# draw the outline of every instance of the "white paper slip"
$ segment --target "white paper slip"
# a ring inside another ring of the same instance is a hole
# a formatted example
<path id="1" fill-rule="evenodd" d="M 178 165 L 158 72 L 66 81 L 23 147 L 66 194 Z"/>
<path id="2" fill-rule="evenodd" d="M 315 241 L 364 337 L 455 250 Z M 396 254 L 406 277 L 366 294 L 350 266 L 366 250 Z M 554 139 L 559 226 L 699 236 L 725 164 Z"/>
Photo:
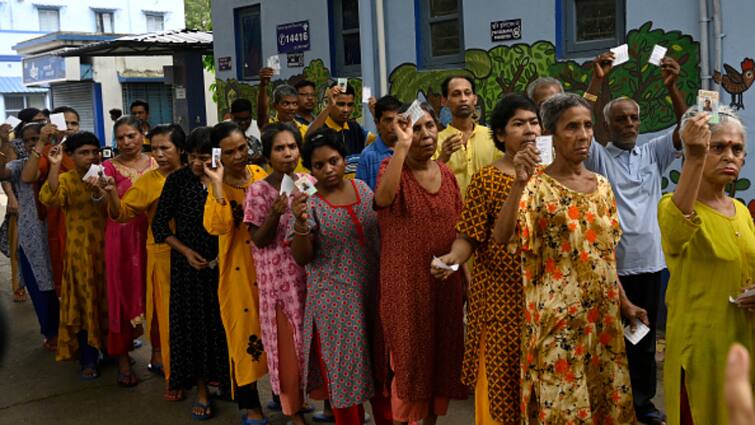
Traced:
<path id="1" fill-rule="evenodd" d="M 628 46 L 627 44 L 623 44 L 619 46 L 609 50 L 613 52 L 615 57 L 612 65 L 615 67 L 629 61 L 629 57 Z"/>
<path id="2" fill-rule="evenodd" d="M 213 269 L 217 267 L 219 262 L 217 257 L 214 259 L 208 262 L 208 267 L 211 269 Z"/>
<path id="3" fill-rule="evenodd" d="M 371 88 L 367 86 L 363 86 L 362 89 L 362 100 L 365 104 L 366 103 L 369 101 L 370 97 L 372 97 Z"/>
<path id="4" fill-rule="evenodd" d="M 64 113 L 54 113 L 56 114 L 51 114 L 49 118 L 51 123 L 56 126 L 58 130 L 63 131 L 67 129 Z"/>
<path id="5" fill-rule="evenodd" d="M 14 128 L 19 125 L 22 121 L 16 117 L 12 115 L 8 115 L 4 123 L 9 125 Z"/>
<path id="6" fill-rule="evenodd" d="M 456 264 L 448 265 L 441 260 L 437 257 L 434 256 L 431 265 L 432 266 L 436 268 L 445 270 L 458 271 L 459 267 L 459 264 Z"/>
<path id="7" fill-rule="evenodd" d="M 337 78 L 337 84 L 341 89 L 342 92 L 345 93 L 347 89 L 348 81 L 348 79 L 346 78 Z"/>
<path id="8" fill-rule="evenodd" d="M 537 149 L 540 151 L 541 164 L 546 165 L 546 166 L 552 163 L 554 159 L 553 146 L 553 140 L 551 134 L 546 136 L 538 136 L 535 141 Z"/>
<path id="9" fill-rule="evenodd" d="M 91 164 L 90 167 L 87 172 L 81 179 L 85 181 L 91 177 L 101 177 L 104 171 L 104 167 L 98 164 Z"/>
<path id="10" fill-rule="evenodd" d="M 729 301 L 734 304 L 738 303 L 742 299 L 751 297 L 755 295 L 755 288 L 753 288 L 745 291 L 740 294 L 735 298 L 731 296 L 729 296 Z"/>
<path id="11" fill-rule="evenodd" d="M 291 195 L 293 191 L 295 186 L 294 181 L 289 175 L 285 174 L 281 182 L 280 190 L 279 194 L 283 195 L 284 194 L 288 196 L 290 196 Z"/>
<path id="12" fill-rule="evenodd" d="M 406 112 L 404 112 L 402 116 L 410 121 L 410 126 L 413 126 L 415 122 L 424 116 L 425 111 L 421 107 L 420 101 L 415 99 Z"/>
<path id="13" fill-rule="evenodd" d="M 317 191 L 315 185 L 309 178 L 305 177 L 301 177 L 293 183 L 299 191 L 308 195 L 309 196 L 313 196 Z"/>
<path id="14" fill-rule="evenodd" d="M 267 60 L 267 67 L 271 68 L 273 70 L 273 74 L 275 75 L 279 75 L 281 70 L 280 56 L 278 55 L 272 55 L 274 56 L 270 56 Z"/>
<path id="15" fill-rule="evenodd" d="M 624 335 L 626 339 L 634 345 L 635 345 L 646 336 L 650 332 L 650 328 L 643 323 L 638 320 L 635 320 L 635 330 L 633 333 L 629 325 L 625 326 L 624 331 Z"/>
<path id="16" fill-rule="evenodd" d="M 211 168 L 213 168 L 213 169 L 217 168 L 221 161 L 221 149 L 219 148 L 212 148 L 211 164 Z"/>
<path id="17" fill-rule="evenodd" d="M 659 45 L 655 45 L 648 61 L 648 63 L 658 66 L 660 66 L 662 60 L 666 54 L 668 49 L 664 47 Z"/>

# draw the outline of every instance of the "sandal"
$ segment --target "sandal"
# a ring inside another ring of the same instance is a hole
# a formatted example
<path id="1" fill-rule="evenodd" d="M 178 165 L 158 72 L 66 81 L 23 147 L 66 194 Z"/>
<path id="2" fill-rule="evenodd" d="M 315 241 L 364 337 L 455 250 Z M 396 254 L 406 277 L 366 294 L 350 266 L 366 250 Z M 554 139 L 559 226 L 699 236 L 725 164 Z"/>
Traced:
<path id="1" fill-rule="evenodd" d="M 99 375 L 96 364 L 91 364 L 87 365 L 81 366 L 80 379 L 84 381 L 91 381 L 97 379 Z"/>
<path id="2" fill-rule="evenodd" d="M 42 346 L 45 350 L 50 352 L 55 353 L 57 349 L 57 337 L 53 337 L 55 338 L 45 339 Z"/>
<path id="3" fill-rule="evenodd" d="M 173 390 L 166 388 L 163 395 L 163 399 L 166 401 L 175 402 L 181 401 L 185 399 L 185 395 L 183 391 L 184 390 L 178 389 Z"/>
<path id="4" fill-rule="evenodd" d="M 147 364 L 147 369 L 152 373 L 156 375 L 163 376 L 164 376 L 164 369 L 163 365 L 158 363 L 154 364 L 152 363 Z"/>
<path id="5" fill-rule="evenodd" d="M 18 303 L 23 303 L 27 301 L 27 299 L 26 292 L 24 288 L 20 288 L 16 290 L 15 289 L 13 296 L 13 302 Z"/>
<path id="6" fill-rule="evenodd" d="M 269 423 L 267 418 L 255 419 L 250 418 L 246 415 L 242 415 L 241 418 L 241 424 L 244 425 L 268 425 Z"/>
<path id="7" fill-rule="evenodd" d="M 133 371 L 129 370 L 128 372 L 119 372 L 117 383 L 120 386 L 126 388 L 135 386 L 139 383 L 138 378 Z"/>
<path id="8" fill-rule="evenodd" d="M 206 404 L 199 401 L 195 401 L 192 405 L 191 417 L 195 420 L 209 420 L 212 416 L 212 404 L 209 400 Z M 201 413 L 197 413 L 194 409 L 201 409 Z"/>
<path id="9" fill-rule="evenodd" d="M 335 417 L 331 414 L 332 415 L 328 415 L 323 411 L 319 411 L 315 413 L 312 417 L 313 421 L 319 423 L 334 423 L 335 421 Z"/>

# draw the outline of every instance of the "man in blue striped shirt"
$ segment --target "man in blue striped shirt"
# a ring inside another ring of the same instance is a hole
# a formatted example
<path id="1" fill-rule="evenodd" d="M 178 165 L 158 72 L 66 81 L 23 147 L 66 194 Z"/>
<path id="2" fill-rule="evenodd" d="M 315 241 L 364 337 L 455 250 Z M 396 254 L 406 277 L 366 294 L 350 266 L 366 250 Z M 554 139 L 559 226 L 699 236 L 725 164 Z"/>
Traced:
<path id="1" fill-rule="evenodd" d="M 370 188 L 374 191 L 377 184 L 377 177 L 382 163 L 385 159 L 393 155 L 393 147 L 397 139 L 393 129 L 393 125 L 401 106 L 401 102 L 390 94 L 381 98 L 376 102 L 374 110 L 376 124 L 379 135 L 376 140 L 362 151 L 356 171 L 356 178 L 362 180 L 368 184 Z"/>

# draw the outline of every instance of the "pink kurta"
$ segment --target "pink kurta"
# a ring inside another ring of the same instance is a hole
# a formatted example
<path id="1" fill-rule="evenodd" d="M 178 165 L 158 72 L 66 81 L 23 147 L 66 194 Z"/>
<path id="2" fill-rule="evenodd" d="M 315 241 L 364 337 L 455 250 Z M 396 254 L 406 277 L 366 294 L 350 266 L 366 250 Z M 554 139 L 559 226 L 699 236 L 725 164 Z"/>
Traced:
<path id="1" fill-rule="evenodd" d="M 293 330 L 293 338 L 300 371 L 304 371 L 304 359 L 302 354 L 303 340 L 302 334 L 306 288 L 306 274 L 304 269 L 295 262 L 287 237 L 292 214 L 290 208 L 280 218 L 274 242 L 264 248 L 259 248 L 252 244 L 252 251 L 255 263 L 259 293 L 262 340 L 267 357 L 271 385 L 273 392 L 280 395 L 280 374 L 279 370 L 280 360 L 278 350 L 278 329 L 276 321 L 276 306 L 280 305 Z M 265 180 L 259 180 L 249 187 L 246 200 L 244 221 L 258 227 L 262 225 L 271 212 L 274 201 L 280 193 Z"/>
<path id="2" fill-rule="evenodd" d="M 130 340 L 116 341 L 122 339 L 131 339 L 130 334 L 121 338 L 112 334 L 118 334 L 132 326 L 131 321 L 142 321 L 145 313 L 145 296 L 147 217 L 144 213 L 124 224 L 108 219 L 105 230 L 105 257 L 109 321 L 109 345 L 117 345 L 109 348 L 111 355 L 123 354 L 121 347 L 130 346 Z M 125 193 L 140 176 L 156 167 L 155 161 L 150 157 L 149 165 L 141 170 L 131 169 L 116 161 L 104 161 L 105 174 L 114 177 L 119 196 L 122 198 Z"/>

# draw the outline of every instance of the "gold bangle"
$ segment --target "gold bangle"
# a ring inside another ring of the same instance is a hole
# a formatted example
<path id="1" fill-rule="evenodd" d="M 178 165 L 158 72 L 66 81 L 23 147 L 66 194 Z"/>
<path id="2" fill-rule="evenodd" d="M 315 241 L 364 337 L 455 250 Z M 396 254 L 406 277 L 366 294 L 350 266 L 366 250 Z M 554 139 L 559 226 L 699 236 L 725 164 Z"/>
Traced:
<path id="1" fill-rule="evenodd" d="M 597 102 L 598 98 L 598 96 L 589 92 L 585 91 L 582 97 L 590 102 L 594 103 Z"/>
<path id="2" fill-rule="evenodd" d="M 697 216 L 696 210 L 693 209 L 692 212 L 691 212 L 687 214 L 682 213 L 683 217 L 687 220 L 689 221 L 693 221 Z"/>

